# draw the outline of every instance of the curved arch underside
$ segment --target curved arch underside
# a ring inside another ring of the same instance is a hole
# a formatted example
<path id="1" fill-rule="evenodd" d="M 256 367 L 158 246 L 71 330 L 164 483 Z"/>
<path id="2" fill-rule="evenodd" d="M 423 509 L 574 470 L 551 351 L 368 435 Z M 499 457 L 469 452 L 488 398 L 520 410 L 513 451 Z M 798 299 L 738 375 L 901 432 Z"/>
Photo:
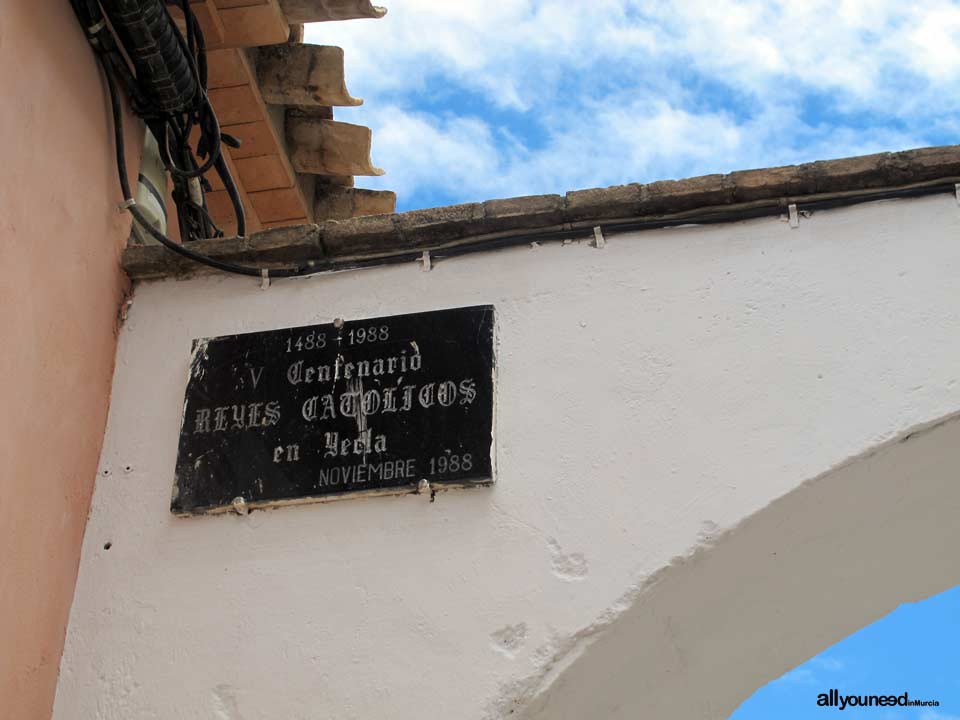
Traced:
<path id="1" fill-rule="evenodd" d="M 810 481 L 776 501 L 688 559 L 666 568 L 596 640 L 582 649 L 528 704 L 521 715 L 528 720 L 656 718 L 662 720 L 698 718 L 724 720 L 755 690 L 905 602 L 919 601 L 960 583 L 960 416 L 951 416 L 885 444 Z"/>

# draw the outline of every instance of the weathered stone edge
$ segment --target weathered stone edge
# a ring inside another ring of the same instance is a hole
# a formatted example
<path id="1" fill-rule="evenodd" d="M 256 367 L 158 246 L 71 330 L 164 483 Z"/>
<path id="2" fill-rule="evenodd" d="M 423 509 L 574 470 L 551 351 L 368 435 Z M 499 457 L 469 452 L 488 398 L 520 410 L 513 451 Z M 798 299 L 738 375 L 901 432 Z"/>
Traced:
<path id="1" fill-rule="evenodd" d="M 884 153 L 842 159 L 673 180 L 572 191 L 564 195 L 527 196 L 456 205 L 269 230 L 246 238 L 230 238 L 192 243 L 190 248 L 218 259 L 265 267 L 349 258 L 373 257 L 421 249 L 472 238 L 510 232 L 579 225 L 586 222 L 632 218 L 651 218 L 709 208 L 722 209 L 738 205 L 784 205 L 807 196 L 892 188 L 960 176 L 960 144 Z M 122 265 L 132 280 L 184 275 L 204 270 L 200 266 L 159 246 L 130 246 L 123 252 Z"/>

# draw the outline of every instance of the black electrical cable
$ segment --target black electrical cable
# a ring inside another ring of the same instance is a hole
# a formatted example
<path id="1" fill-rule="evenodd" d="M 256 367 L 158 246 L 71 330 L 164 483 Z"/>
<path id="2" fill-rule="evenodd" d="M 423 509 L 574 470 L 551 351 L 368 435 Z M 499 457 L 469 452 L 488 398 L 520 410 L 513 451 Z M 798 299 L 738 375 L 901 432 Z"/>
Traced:
<path id="1" fill-rule="evenodd" d="M 219 260 L 196 252 L 181 244 L 176 243 L 154 227 L 141 212 L 133 200 L 130 191 L 130 186 L 125 167 L 125 147 L 122 128 L 122 113 L 115 82 L 108 67 L 103 63 L 103 68 L 106 75 L 114 126 L 115 150 L 120 186 L 126 199 L 123 205 L 151 236 L 164 246 L 175 253 L 187 258 L 222 271 L 256 277 L 295 277 L 309 274 L 319 271 L 316 267 L 270 269 L 249 267 Z"/>
<path id="2" fill-rule="evenodd" d="M 125 148 L 122 125 L 122 114 L 116 85 L 109 68 L 103 65 L 110 97 L 114 128 L 115 150 L 119 181 L 125 200 L 123 205 L 150 235 L 167 248 L 183 256 L 222 270 L 254 276 L 262 275 L 259 269 L 238 266 L 201 255 L 171 240 L 153 226 L 141 212 L 133 200 L 130 186 L 125 167 Z"/>
<path id="3" fill-rule="evenodd" d="M 141 110 L 146 113 L 171 115 L 190 111 L 199 95 L 199 84 L 186 45 L 163 4 L 158 1 L 144 2 L 140 0 L 103 0 L 100 5 L 121 45 L 127 50 L 127 56 L 132 64 L 137 83 L 150 104 Z"/>
<path id="4" fill-rule="evenodd" d="M 140 49 L 148 48 L 152 63 L 127 50 L 128 54 L 138 57 L 148 70 L 134 76 L 120 52 L 97 0 L 70 0 L 104 73 L 110 101 L 118 176 L 124 200 L 121 205 L 148 234 L 170 251 L 194 261 L 225 272 L 256 277 L 296 277 L 318 272 L 321 268 L 312 263 L 306 267 L 256 268 L 218 260 L 190 249 L 186 244 L 194 227 L 211 228 L 221 237 L 205 206 L 198 205 L 191 197 L 189 183 L 206 183 L 202 173 L 215 168 L 222 181 L 236 213 L 239 237 L 245 235 L 245 221 L 241 199 L 221 151 L 222 140 L 234 146 L 237 141 L 223 136 L 206 92 L 205 44 L 198 24 L 187 2 L 182 2 L 189 36 L 186 40 L 176 28 L 159 0 L 102 0 L 105 7 L 121 8 L 111 18 L 111 24 L 122 25 L 127 29 L 117 34 L 122 40 L 124 35 Z M 119 77 L 129 95 L 135 112 L 143 117 L 158 143 L 163 161 L 173 178 L 182 243 L 177 243 L 155 228 L 135 203 L 126 170 L 123 118 L 115 74 Z M 207 159 L 198 166 L 188 144 L 190 133 L 195 124 L 201 129 L 198 149 Z M 182 51 L 180 58 L 186 57 L 187 74 L 172 48 L 176 45 Z M 160 12 L 137 13 L 137 7 L 147 5 Z M 162 95 L 162 107 L 154 103 L 158 94 Z M 172 67 L 156 68 L 164 62 L 170 62 Z M 189 76 L 193 84 L 183 79 Z"/>
<path id="5" fill-rule="evenodd" d="M 104 0 L 99 4 L 93 0 L 70 0 L 96 52 L 106 58 L 130 97 L 134 111 L 144 119 L 161 149 L 161 157 L 168 171 L 175 177 L 188 178 L 199 177 L 214 167 L 220 155 L 220 129 L 206 93 L 205 45 L 198 23 L 187 2 L 182 5 L 191 41 L 187 43 L 174 24 L 161 0 Z M 198 148 L 207 159 L 198 167 L 189 148 L 190 130 L 196 124 L 200 129 Z M 124 47 L 125 55 L 121 53 L 109 28 L 114 31 Z M 170 136 L 176 138 L 176 149 L 170 149 Z M 191 51 L 193 46 L 200 55 L 200 63 Z M 135 74 L 126 66 L 128 56 Z"/>

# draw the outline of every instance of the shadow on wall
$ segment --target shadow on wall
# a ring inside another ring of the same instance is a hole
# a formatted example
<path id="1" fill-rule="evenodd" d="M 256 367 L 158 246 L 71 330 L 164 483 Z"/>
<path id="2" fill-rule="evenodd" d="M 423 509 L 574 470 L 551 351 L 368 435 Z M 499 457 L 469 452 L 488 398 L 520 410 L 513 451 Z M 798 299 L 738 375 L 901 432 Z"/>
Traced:
<path id="1" fill-rule="evenodd" d="M 515 701 L 526 706 L 514 716 L 532 720 L 561 720 L 594 717 L 612 720 L 652 716 L 660 720 L 725 719 L 758 688 L 904 603 L 916 601 L 960 584 L 960 477 L 960 416 L 952 415 L 887 443 L 812 480 L 778 500 L 691 557 L 659 572 L 603 632 L 560 659 L 543 683 Z"/>

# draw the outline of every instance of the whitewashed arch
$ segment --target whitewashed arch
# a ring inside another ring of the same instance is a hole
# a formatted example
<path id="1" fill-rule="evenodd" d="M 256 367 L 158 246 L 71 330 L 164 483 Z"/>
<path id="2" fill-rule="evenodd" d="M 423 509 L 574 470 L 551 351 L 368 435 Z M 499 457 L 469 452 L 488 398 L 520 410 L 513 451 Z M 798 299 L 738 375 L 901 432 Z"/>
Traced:
<path id="1" fill-rule="evenodd" d="M 199 277 L 141 284 L 121 337 L 108 421 L 53 717 L 179 717 L 196 720 L 267 717 L 420 720 L 428 716 L 496 720 L 507 717 L 724 717 L 756 687 L 905 600 L 950 586 L 953 496 L 949 479 L 922 476 L 910 449 L 927 434 L 877 452 L 910 469 L 850 479 L 865 458 L 814 481 L 804 482 L 900 434 L 960 409 L 957 357 L 960 211 L 951 195 L 820 212 L 794 228 L 775 219 L 612 236 L 602 250 L 587 243 L 518 248 L 445 260 L 427 274 L 413 262 L 272 285 L 267 291 L 245 278 Z M 496 485 L 472 491 L 376 498 L 188 520 L 168 512 L 193 338 L 490 303 L 497 312 Z M 843 501 L 893 515 L 869 526 L 831 530 Z M 860 574 L 820 580 L 850 566 Z"/>
<path id="2" fill-rule="evenodd" d="M 756 689 L 905 602 L 919 601 L 960 583 L 960 417 L 952 415 L 908 433 L 823 474 L 777 500 L 690 558 L 660 571 L 604 631 L 579 645 L 563 657 L 520 715 L 527 720 L 596 718 L 725 719 Z"/>

